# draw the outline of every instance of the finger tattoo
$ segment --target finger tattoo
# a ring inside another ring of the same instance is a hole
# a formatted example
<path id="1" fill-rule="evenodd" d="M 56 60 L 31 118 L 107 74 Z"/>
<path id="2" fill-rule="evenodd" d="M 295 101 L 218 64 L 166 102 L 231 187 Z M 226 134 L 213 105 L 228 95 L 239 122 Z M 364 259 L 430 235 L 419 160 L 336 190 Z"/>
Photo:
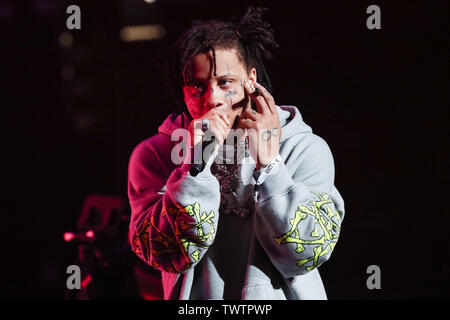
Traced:
<path id="1" fill-rule="evenodd" d="M 270 130 L 266 130 L 262 133 L 261 138 L 264 141 L 269 141 L 271 139 L 272 131 Z"/>

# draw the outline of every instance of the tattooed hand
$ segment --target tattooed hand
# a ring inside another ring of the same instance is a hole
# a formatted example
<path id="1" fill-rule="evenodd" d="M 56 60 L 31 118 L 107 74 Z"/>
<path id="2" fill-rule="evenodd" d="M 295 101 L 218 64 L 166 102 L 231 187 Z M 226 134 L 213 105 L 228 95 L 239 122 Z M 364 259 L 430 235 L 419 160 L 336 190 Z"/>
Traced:
<path id="1" fill-rule="evenodd" d="M 275 102 L 271 94 L 262 86 L 256 82 L 252 86 L 251 81 L 247 81 L 244 85 L 245 91 L 256 104 L 257 111 L 251 109 L 250 101 L 241 114 L 238 127 L 246 131 L 249 138 L 250 153 L 256 162 L 256 169 L 258 170 L 268 165 L 279 153 L 279 144 L 282 133 L 278 113 L 276 109 Z"/>
<path id="2" fill-rule="evenodd" d="M 213 135 L 217 140 L 219 146 L 223 144 L 225 139 L 230 132 L 231 124 L 231 116 L 230 112 L 225 112 L 222 110 L 216 109 L 212 109 L 201 117 L 201 118 L 192 120 L 188 128 L 190 135 L 191 139 L 190 143 L 194 146 L 201 142 L 204 134 L 205 134 L 202 130 L 202 119 L 208 119 L 209 123 L 209 129 Z"/>

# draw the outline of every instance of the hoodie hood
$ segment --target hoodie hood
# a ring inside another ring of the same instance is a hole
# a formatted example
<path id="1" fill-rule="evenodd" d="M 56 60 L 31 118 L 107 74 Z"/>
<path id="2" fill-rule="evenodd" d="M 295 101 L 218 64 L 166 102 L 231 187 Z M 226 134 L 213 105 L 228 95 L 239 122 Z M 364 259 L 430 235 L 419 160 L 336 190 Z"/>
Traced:
<path id="1" fill-rule="evenodd" d="M 186 113 L 176 114 L 178 113 L 173 113 L 168 116 L 158 128 L 158 132 L 162 134 L 168 135 L 169 137 L 171 136 L 173 131 L 179 128 L 183 128 L 183 121 L 184 123 L 184 128 L 187 128 L 188 124 L 189 124 L 190 120 L 185 114 Z"/>
<path id="2" fill-rule="evenodd" d="M 280 123 L 282 129 L 282 133 L 281 142 L 295 135 L 307 133 L 312 133 L 311 127 L 304 122 L 300 113 L 297 107 L 293 106 L 277 106 L 277 110 L 279 115 Z"/>
<path id="3" fill-rule="evenodd" d="M 312 133 L 311 127 L 304 122 L 300 113 L 297 107 L 293 106 L 276 106 L 279 117 L 282 130 L 282 135 L 281 142 L 295 135 L 299 134 L 308 133 Z M 175 129 L 182 128 L 183 120 L 182 122 L 184 116 L 184 128 L 187 128 L 190 120 L 184 113 L 180 114 L 172 113 L 166 119 L 159 127 L 158 130 L 159 133 L 164 134 L 170 137 Z"/>

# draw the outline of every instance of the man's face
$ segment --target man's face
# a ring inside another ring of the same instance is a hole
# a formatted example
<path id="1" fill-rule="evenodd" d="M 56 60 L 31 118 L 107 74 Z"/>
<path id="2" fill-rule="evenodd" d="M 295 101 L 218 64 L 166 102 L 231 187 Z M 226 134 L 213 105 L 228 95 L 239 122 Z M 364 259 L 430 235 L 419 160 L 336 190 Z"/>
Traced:
<path id="1" fill-rule="evenodd" d="M 226 113 L 231 112 L 233 124 L 235 118 L 240 114 L 249 101 L 244 92 L 243 83 L 248 80 L 256 81 L 256 70 L 253 68 L 248 74 L 242 62 L 238 58 L 236 49 L 219 49 L 215 51 L 216 59 L 216 76 L 214 76 L 214 69 L 212 52 L 197 54 L 191 61 L 191 72 L 192 84 L 186 84 L 183 88 L 185 102 L 188 110 L 194 119 L 200 118 L 213 108 L 218 108 Z"/>

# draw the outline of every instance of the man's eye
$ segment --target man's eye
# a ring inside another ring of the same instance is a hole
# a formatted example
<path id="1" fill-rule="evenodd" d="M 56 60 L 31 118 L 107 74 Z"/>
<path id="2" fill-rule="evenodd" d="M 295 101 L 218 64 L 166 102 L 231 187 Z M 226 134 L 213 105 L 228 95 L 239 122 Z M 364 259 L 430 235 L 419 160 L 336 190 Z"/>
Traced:
<path id="1" fill-rule="evenodd" d="M 232 81 L 233 80 L 228 79 L 224 79 L 224 80 L 219 81 L 219 85 L 222 86 L 227 86 L 231 85 Z"/>
<path id="2" fill-rule="evenodd" d="M 192 90 L 195 94 L 199 94 L 204 90 L 204 86 L 201 84 L 192 84 L 191 86 Z"/>

